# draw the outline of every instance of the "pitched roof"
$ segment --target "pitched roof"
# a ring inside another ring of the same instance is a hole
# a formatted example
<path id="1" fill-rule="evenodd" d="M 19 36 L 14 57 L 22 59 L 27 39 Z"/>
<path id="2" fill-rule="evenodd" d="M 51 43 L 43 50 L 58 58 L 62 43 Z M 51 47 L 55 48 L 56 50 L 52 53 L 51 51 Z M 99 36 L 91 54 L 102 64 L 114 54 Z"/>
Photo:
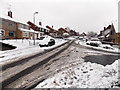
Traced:
<path id="1" fill-rule="evenodd" d="M 8 11 L 11 11 L 8 9 L 8 5 L 4 3 L 0 2 L 0 18 L 6 19 L 14 22 L 25 24 L 27 25 L 27 23 L 28 22 L 20 21 L 20 19 L 14 18 L 16 17 L 10 18 L 8 15 Z"/>

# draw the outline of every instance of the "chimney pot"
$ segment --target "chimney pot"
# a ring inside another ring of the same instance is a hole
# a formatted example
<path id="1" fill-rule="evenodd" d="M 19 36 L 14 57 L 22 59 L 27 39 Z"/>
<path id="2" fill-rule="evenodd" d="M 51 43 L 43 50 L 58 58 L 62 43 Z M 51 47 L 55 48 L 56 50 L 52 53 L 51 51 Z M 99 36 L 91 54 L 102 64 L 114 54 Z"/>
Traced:
<path id="1" fill-rule="evenodd" d="M 42 26 L 42 22 L 39 22 L 39 25 Z"/>
<path id="2" fill-rule="evenodd" d="M 106 30 L 106 27 L 104 27 L 104 30 Z"/>
<path id="3" fill-rule="evenodd" d="M 8 15 L 11 19 L 12 17 L 12 12 L 10 11 L 8 11 Z"/>

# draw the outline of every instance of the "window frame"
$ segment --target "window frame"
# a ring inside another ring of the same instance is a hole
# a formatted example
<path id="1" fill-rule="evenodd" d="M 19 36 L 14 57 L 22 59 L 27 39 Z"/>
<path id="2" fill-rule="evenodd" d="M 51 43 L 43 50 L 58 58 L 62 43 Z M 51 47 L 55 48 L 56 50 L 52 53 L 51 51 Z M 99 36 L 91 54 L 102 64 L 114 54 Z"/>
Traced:
<path id="1" fill-rule="evenodd" d="M 9 31 L 8 34 L 9 37 L 16 37 L 16 35 L 15 31 Z"/>
<path id="2" fill-rule="evenodd" d="M 0 29 L 0 37 L 4 37 L 5 35 L 5 30 L 1 29 Z"/>
<path id="3" fill-rule="evenodd" d="M 29 32 L 25 31 L 22 32 L 22 37 L 29 37 Z"/>

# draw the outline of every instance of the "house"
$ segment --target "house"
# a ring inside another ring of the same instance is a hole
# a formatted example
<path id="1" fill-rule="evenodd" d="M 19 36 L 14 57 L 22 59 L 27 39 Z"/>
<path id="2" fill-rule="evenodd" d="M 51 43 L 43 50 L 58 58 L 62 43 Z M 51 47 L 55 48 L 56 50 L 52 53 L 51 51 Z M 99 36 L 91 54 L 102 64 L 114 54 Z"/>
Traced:
<path id="1" fill-rule="evenodd" d="M 64 33 L 68 33 L 69 35 L 69 31 L 67 31 L 67 30 L 63 28 L 59 28 L 58 31 L 60 36 L 63 36 Z"/>
<path id="2" fill-rule="evenodd" d="M 88 40 L 87 34 L 83 32 L 83 33 L 79 35 L 79 37 L 84 39 L 87 40 Z"/>
<path id="3" fill-rule="evenodd" d="M 49 34 L 49 30 L 48 29 L 41 26 L 40 27 L 29 21 L 26 23 L 24 23 L 13 18 L 13 14 L 11 10 L 7 10 L 2 7 L 0 11 L 0 39 L 36 39 L 43 35 L 48 34 Z M 43 24 L 41 22 L 40 21 L 39 25 Z"/>
<path id="4" fill-rule="evenodd" d="M 30 35 L 33 34 L 34 31 L 31 31 L 29 25 L 28 25 L 21 23 L 17 23 L 17 30 L 18 28 L 17 33 L 17 39 L 32 39 L 33 35 Z M 32 37 L 31 38 L 31 36 L 32 36 Z"/>
<path id="5" fill-rule="evenodd" d="M 8 15 L 2 16 L 0 16 L 0 39 L 25 39 L 23 38 L 28 39 L 30 39 L 30 29 L 29 25 L 28 25 L 25 23 L 23 23 L 14 19 L 13 18 L 12 12 L 10 11 L 8 11 Z"/>
<path id="6" fill-rule="evenodd" d="M 114 42 L 115 41 L 115 37 L 114 36 L 116 32 L 113 24 L 109 25 L 106 29 L 106 27 L 104 27 L 104 30 L 100 31 L 100 35 L 99 33 L 98 38 L 102 41 L 110 42 Z"/>
<path id="7" fill-rule="evenodd" d="M 79 35 L 83 37 L 87 36 L 87 34 L 83 32 L 83 33 Z"/>
<path id="8" fill-rule="evenodd" d="M 53 29 L 53 26 L 51 27 L 47 25 L 46 27 L 49 31 L 49 35 L 53 37 L 57 37 L 59 34 L 59 32 L 57 30 Z"/>
<path id="9" fill-rule="evenodd" d="M 39 33 L 40 29 L 38 26 L 33 23 L 29 21 L 26 23 L 29 24 L 30 29 L 32 29 L 30 30 L 34 32 L 30 32 L 30 39 L 38 39 L 36 38 L 40 37 L 41 34 Z"/>
<path id="10" fill-rule="evenodd" d="M 17 36 L 17 23 L 8 19 L 5 19 L 0 17 L 0 24 L 1 22 L 0 29 L 1 32 L 0 39 L 15 39 Z"/>
<path id="11" fill-rule="evenodd" d="M 53 29 L 53 26 L 51 27 L 47 25 L 46 27 L 43 27 L 41 22 L 39 22 L 39 26 L 34 24 L 35 23 L 33 23 L 29 21 L 26 23 L 28 23 L 31 29 L 35 30 L 35 32 L 38 32 L 37 37 L 39 38 L 41 36 L 48 35 L 52 37 L 54 37 L 58 34 L 56 34 L 57 30 Z"/>
<path id="12" fill-rule="evenodd" d="M 71 35 L 69 36 L 75 36 L 76 32 L 74 30 L 70 30 L 69 34 Z"/>
<path id="13" fill-rule="evenodd" d="M 118 33 L 114 34 L 114 36 L 115 40 L 113 41 L 115 44 L 119 44 L 120 46 L 120 33 Z"/>
<path id="14" fill-rule="evenodd" d="M 78 33 L 74 30 L 70 30 L 69 33 L 70 36 L 78 36 L 80 34 Z"/>
<path id="15" fill-rule="evenodd" d="M 40 35 L 40 36 L 45 35 L 49 35 L 49 30 L 45 27 L 40 26 L 39 29 L 40 27 L 39 31 L 41 32 Z"/>
<path id="16" fill-rule="evenodd" d="M 47 25 L 47 26 L 45 27 L 49 29 L 49 33 L 54 33 L 54 29 Z"/>
<path id="17" fill-rule="evenodd" d="M 31 29 L 35 31 L 34 33 L 35 35 L 35 39 L 39 38 L 40 37 L 45 35 L 49 35 L 49 30 L 47 28 L 40 26 L 38 26 L 33 23 L 29 21 L 26 23 L 28 23 Z"/>

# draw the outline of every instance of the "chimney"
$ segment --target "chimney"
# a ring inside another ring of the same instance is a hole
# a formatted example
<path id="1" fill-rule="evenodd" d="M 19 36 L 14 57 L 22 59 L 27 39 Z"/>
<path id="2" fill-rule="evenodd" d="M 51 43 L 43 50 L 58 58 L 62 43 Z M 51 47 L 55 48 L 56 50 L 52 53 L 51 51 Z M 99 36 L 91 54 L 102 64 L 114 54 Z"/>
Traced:
<path id="1" fill-rule="evenodd" d="M 11 19 L 12 17 L 12 12 L 10 11 L 8 11 L 8 15 Z"/>
<path id="2" fill-rule="evenodd" d="M 106 27 L 104 27 L 104 30 L 106 30 Z"/>
<path id="3" fill-rule="evenodd" d="M 52 27 L 53 29 L 53 24 Z"/>
<path id="4" fill-rule="evenodd" d="M 42 26 L 42 22 L 39 22 L 39 25 Z"/>

